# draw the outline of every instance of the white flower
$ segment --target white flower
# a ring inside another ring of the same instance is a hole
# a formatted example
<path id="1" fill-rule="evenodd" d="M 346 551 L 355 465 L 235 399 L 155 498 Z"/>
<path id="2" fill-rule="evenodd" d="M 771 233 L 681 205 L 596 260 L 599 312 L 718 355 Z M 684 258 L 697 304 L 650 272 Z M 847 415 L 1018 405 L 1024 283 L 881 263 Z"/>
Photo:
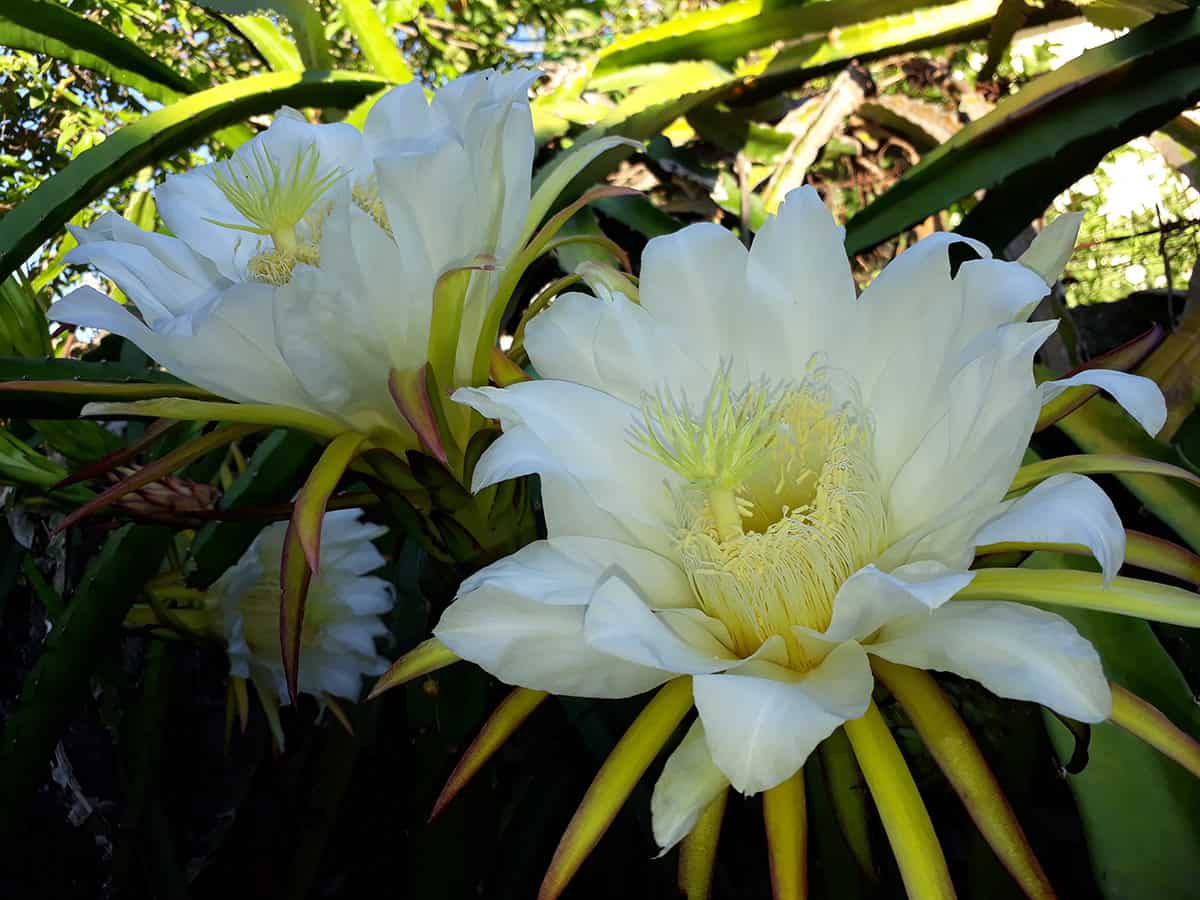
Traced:
<path id="1" fill-rule="evenodd" d="M 418 369 L 426 360 L 435 283 L 440 274 L 484 256 L 506 258 L 517 248 L 529 205 L 533 136 L 527 93 L 536 72 L 482 72 L 454 80 L 427 101 L 420 85 L 406 84 L 385 94 L 371 110 L 362 133 L 347 124 L 310 125 L 295 111 L 282 110 L 268 130 L 240 147 L 231 159 L 168 178 L 156 191 L 159 211 L 174 237 L 143 231 L 116 214 L 106 214 L 91 228 L 73 230 L 79 242 L 68 261 L 95 265 L 124 291 L 138 314 L 85 286 L 51 307 L 57 320 L 109 330 L 130 339 L 177 376 L 234 401 L 277 405 L 315 412 L 365 434 L 394 431 L 417 446 L 387 390 L 389 369 Z M 469 361 L 482 321 L 482 301 L 490 275 L 473 277 L 463 318 L 461 359 Z"/>
<path id="2" fill-rule="evenodd" d="M 388 632 L 380 616 L 390 610 L 395 600 L 389 582 L 366 574 L 382 566 L 385 560 L 371 542 L 385 533 L 386 528 L 360 521 L 361 510 L 344 510 L 327 513 L 322 527 L 320 571 L 312 577 L 304 616 L 299 673 L 299 691 L 319 697 L 330 695 L 356 701 L 360 695 L 363 677 L 381 674 L 389 663 L 376 652 L 375 640 Z M 279 522 L 264 528 L 237 564 L 226 571 L 208 591 L 208 602 L 219 632 L 225 637 L 232 676 L 252 680 L 287 704 L 288 696 L 280 648 L 280 567 L 287 522 Z"/>
<path id="3" fill-rule="evenodd" d="M 820 740 L 867 709 L 873 684 L 868 655 L 975 679 L 1000 696 L 1039 702 L 1079 721 L 1100 722 L 1110 713 L 1111 695 L 1095 649 L 1063 618 L 1014 602 L 946 602 L 974 578 L 968 569 L 978 544 L 1019 540 L 1087 544 L 1111 577 L 1123 560 L 1124 533 L 1108 498 L 1091 480 L 1070 474 L 1049 479 L 1016 501 L 1005 499 L 1043 402 L 1063 386 L 1034 384 L 1032 358 L 1055 324 L 1023 321 L 1057 274 L 991 258 L 983 245 L 939 233 L 902 254 L 856 299 L 841 234 L 811 188 L 793 192 L 747 252 L 732 234 L 714 225 L 696 225 L 649 243 L 644 254 L 639 300 L 566 295 L 529 325 L 526 346 L 542 379 L 508 388 L 461 389 L 455 397 L 503 424 L 504 432 L 477 464 L 473 488 L 529 473 L 540 475 L 549 536 L 467 578 L 434 632 L 448 648 L 511 684 L 568 695 L 623 698 L 690 674 L 699 721 L 668 763 L 654 797 L 656 836 L 667 847 L 686 834 L 705 805 L 729 783 L 746 794 L 769 790 L 795 773 Z M 1091 372 L 1070 380 L 1100 382 L 1155 432 L 1166 416 L 1162 398 L 1151 382 L 1113 372 Z M 961 242 L 980 256 L 952 271 L 948 247 Z M 1060 247 L 1041 247 L 1031 260 L 1065 259 Z M 1046 240 L 1074 241 L 1074 229 L 1059 227 Z"/>

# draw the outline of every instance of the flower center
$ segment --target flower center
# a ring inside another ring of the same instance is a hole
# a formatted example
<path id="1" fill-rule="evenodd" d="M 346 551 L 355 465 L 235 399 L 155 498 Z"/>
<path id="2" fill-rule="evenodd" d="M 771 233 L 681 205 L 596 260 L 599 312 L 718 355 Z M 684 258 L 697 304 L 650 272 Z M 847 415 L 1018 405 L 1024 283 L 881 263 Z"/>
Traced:
<path id="1" fill-rule="evenodd" d="M 684 476 L 689 487 L 676 493 L 678 549 L 702 609 L 726 625 L 739 653 L 749 655 L 773 634 L 784 638 L 792 667 L 804 670 L 816 663 L 793 633 L 792 625 L 823 631 L 831 620 L 834 596 L 847 577 L 882 551 L 887 524 L 884 497 L 874 462 L 870 421 L 855 402 L 835 404 L 825 370 L 814 370 L 800 385 L 753 385 L 738 393 L 730 389 L 728 369 L 719 373 L 703 408 L 697 412 L 668 395 L 644 404 L 642 424 L 634 431 L 640 448 Z"/>
<path id="2" fill-rule="evenodd" d="M 277 575 L 265 573 L 242 596 L 238 604 L 243 620 L 243 636 L 252 653 L 257 656 L 282 662 L 279 633 L 280 609 L 280 587 Z M 316 642 L 325 618 L 325 605 L 320 600 L 319 592 L 312 591 L 306 607 L 300 642 L 305 646 L 310 646 Z"/>
<path id="3" fill-rule="evenodd" d="M 316 145 L 309 145 L 285 167 L 262 147 L 254 147 L 248 160 L 243 154 L 209 168 L 209 177 L 230 203 L 250 224 L 238 224 L 209 219 L 215 225 L 270 237 L 272 246 L 255 255 L 247 265 L 248 273 L 256 280 L 276 285 L 287 284 L 296 264 L 318 265 L 320 257 L 319 248 L 323 225 L 332 201 L 322 201 L 323 196 L 345 173 L 340 167 L 321 174 L 319 154 Z M 390 234 L 390 230 L 375 180 L 372 175 L 365 183 L 357 184 L 352 188 L 352 200 Z"/>

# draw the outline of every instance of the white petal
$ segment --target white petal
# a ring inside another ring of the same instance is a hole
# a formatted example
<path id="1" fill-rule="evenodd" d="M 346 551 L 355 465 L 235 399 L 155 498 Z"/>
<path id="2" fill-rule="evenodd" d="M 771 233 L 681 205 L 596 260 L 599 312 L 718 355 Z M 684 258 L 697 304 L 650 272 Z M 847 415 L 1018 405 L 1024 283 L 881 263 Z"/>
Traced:
<path id="1" fill-rule="evenodd" d="M 1048 287 L 1052 287 L 1063 271 L 1073 251 L 1083 217 L 1082 212 L 1069 212 L 1058 216 L 1037 235 L 1030 246 L 1019 258 L 1019 262 L 1036 272 L 1045 282 Z"/>
<path id="2" fill-rule="evenodd" d="M 635 449 L 631 432 L 636 412 L 629 404 L 596 390 L 566 382 L 546 380 L 524 382 L 504 389 L 470 388 L 457 390 L 452 399 L 471 406 L 486 417 L 500 420 L 506 433 L 486 450 L 473 477 L 473 490 L 483 489 L 498 473 L 521 474 L 546 471 L 570 474 L 597 506 L 615 515 L 647 547 L 666 554 L 672 544 L 675 509 L 669 486 L 680 481 L 679 475 Z M 538 439 L 532 442 L 527 434 L 509 439 L 522 426 Z"/>
<path id="3" fill-rule="evenodd" d="M 627 582 L 618 576 L 611 576 L 604 579 L 594 592 L 585 617 L 584 628 L 585 641 L 593 648 L 645 666 L 681 674 L 711 673 L 723 670 L 736 660 L 735 656 L 706 630 L 692 629 L 688 635 L 698 643 L 694 645 L 688 643 L 656 614 Z"/>
<path id="4" fill-rule="evenodd" d="M 651 802 L 652 825 L 655 839 L 664 854 L 690 832 L 707 806 L 729 787 L 729 781 L 713 762 L 707 747 L 703 723 L 697 719 L 667 761 L 654 787 Z"/>
<path id="5" fill-rule="evenodd" d="M 446 609 L 433 633 L 458 656 L 474 662 L 505 683 L 570 696 L 606 698 L 630 697 L 647 691 L 673 677 L 671 673 L 642 666 L 591 648 L 583 637 L 585 605 L 552 605 L 485 584 L 459 597 Z"/>
<path id="6" fill-rule="evenodd" d="M 647 395 L 653 396 L 666 384 L 675 392 L 699 399 L 706 396 L 723 357 L 706 358 L 686 343 L 686 336 L 659 320 L 645 308 L 618 294 L 604 299 L 568 293 L 531 321 L 526 334 L 526 346 L 536 370 L 543 378 L 565 380 L 592 387 L 639 407 Z"/>
<path id="7" fill-rule="evenodd" d="M 940 519 L 956 508 L 988 507 L 1002 500 L 1018 468 L 1038 413 L 1039 403 L 1032 372 L 1033 357 L 1056 323 L 1010 324 L 992 331 L 980 355 L 960 369 L 933 405 L 941 411 L 897 469 L 897 461 L 902 459 L 881 427 L 876 436 L 877 457 L 882 468 L 897 472 L 888 493 L 889 531 L 894 542 Z"/>
<path id="8" fill-rule="evenodd" d="M 686 575 L 673 562 L 649 551 L 612 540 L 587 537 L 552 536 L 549 540 L 536 541 L 488 566 L 464 580 L 459 590 L 460 596 L 484 586 L 527 595 L 549 605 L 586 605 L 603 577 L 615 570 L 625 576 L 655 608 L 680 608 L 694 605 L 693 595 Z"/>
<path id="9" fill-rule="evenodd" d="M 837 352 L 829 354 L 829 348 L 844 345 L 853 334 L 857 300 L 844 245 L 844 228 L 838 226 L 815 190 L 807 186 L 789 192 L 775 215 L 770 216 L 755 236 L 746 269 L 747 301 L 755 307 L 752 314 L 747 311 L 747 344 L 753 342 L 755 362 L 774 377 L 802 378 L 809 358 L 818 351 L 828 354 L 834 365 L 847 365 Z"/>
<path id="10" fill-rule="evenodd" d="M 159 214 L 171 232 L 198 253 L 213 261 L 223 277 L 232 281 L 244 280 L 246 267 L 250 260 L 270 245 L 270 240 L 262 236 L 214 224 L 213 220 L 230 224 L 249 225 L 248 221 L 235 210 L 207 172 L 207 166 L 170 176 L 153 190 Z"/>
<path id="11" fill-rule="evenodd" d="M 867 648 L 869 652 L 903 665 L 954 673 L 978 681 L 998 696 L 1040 703 L 1064 715 L 1085 722 L 1102 722 L 1111 714 L 1111 693 L 1097 652 L 1068 621 L 1056 615 L 1017 603 L 971 601 L 948 604 L 930 613 L 917 614 L 890 622 Z"/>
<path id="12" fill-rule="evenodd" d="M 735 366 L 735 377 L 739 374 L 738 368 L 754 364 L 742 351 L 740 336 L 745 318 L 745 275 L 748 255 L 745 247 L 730 231 L 712 223 L 701 223 L 688 226 L 672 234 L 654 238 L 647 244 L 643 253 L 639 290 L 641 303 L 654 319 L 675 337 L 675 343 L 697 358 L 719 364 L 727 360 Z"/>
<path id="13" fill-rule="evenodd" d="M 424 89 L 420 83 L 414 81 L 393 88 L 385 93 L 371 108 L 364 124 L 363 133 L 368 152 L 375 157 L 402 150 L 406 143 L 428 140 L 431 130 L 429 108 Z"/>
<path id="14" fill-rule="evenodd" d="M 725 773 L 732 785 L 744 794 L 754 794 L 774 787 L 793 775 L 803 764 L 815 747 L 845 721 L 862 716 L 869 702 L 873 681 L 866 655 L 859 645 L 852 642 L 839 645 L 818 667 L 800 678 L 792 671 L 764 662 L 749 663 L 736 674 L 699 675 L 693 678 L 695 703 L 706 730 L 708 747 L 716 765 Z"/>
<path id="15" fill-rule="evenodd" d="M 933 560 L 908 563 L 890 572 L 883 572 L 871 564 L 861 569 L 844 582 L 835 598 L 832 619 L 823 636 L 829 641 L 864 640 L 892 619 L 915 613 L 926 613 L 943 605 L 974 578 L 974 573 L 952 570 Z"/>
<path id="16" fill-rule="evenodd" d="M 875 416 L 881 475 L 888 482 L 947 410 L 947 396 L 953 399 L 954 385 L 964 367 L 994 347 L 997 329 L 1005 330 L 1045 294 L 1045 286 L 1037 276 L 1022 265 L 992 260 L 983 246 L 948 235 L 932 235 L 896 258 L 866 290 L 859 302 L 857 322 L 845 347 L 830 352 L 831 363 L 844 366 L 858 377 L 867 406 Z M 963 262 L 952 279 L 949 251 L 955 245 L 966 246 L 984 258 Z M 971 398 L 966 408 L 978 407 L 978 398 Z"/>
<path id="17" fill-rule="evenodd" d="M 534 317 L 528 324 L 525 335 L 525 346 L 539 377 L 558 380 L 566 380 L 605 390 L 595 363 L 596 332 L 607 305 L 606 301 L 582 293 L 570 292 L 557 297 L 548 309 Z"/>
<path id="18" fill-rule="evenodd" d="M 629 530 L 622 525 L 616 517 L 596 505 L 585 490 L 569 475 L 544 470 L 540 475 L 541 498 L 548 536 L 576 536 L 604 538 L 631 545 L 636 544 L 637 540 Z"/>
<path id="19" fill-rule="evenodd" d="M 93 265 L 115 282 L 136 306 L 144 319 L 152 328 L 162 321 L 183 313 L 196 303 L 229 286 L 230 282 L 221 277 L 210 261 L 194 253 L 186 244 L 174 237 L 144 231 L 115 213 L 105 213 L 92 227 L 70 229 L 80 244 L 67 254 L 66 263 Z"/>
<path id="20" fill-rule="evenodd" d="M 251 323 L 255 309 L 270 312 L 270 288 L 265 285 L 235 285 L 183 323 L 177 318 L 166 325 L 183 333 L 160 334 L 150 330 L 122 306 L 89 287 L 81 287 L 52 306 L 49 315 L 56 320 L 107 330 L 127 338 L 179 378 L 227 398 L 243 402 L 273 403 L 312 410 L 312 402 L 272 346 L 261 341 Z"/>
<path id="21" fill-rule="evenodd" d="M 490 214 L 492 210 L 466 202 L 463 192 L 471 189 L 473 180 L 468 153 L 456 140 L 444 140 L 425 150 L 388 155 L 375 161 L 380 192 L 397 245 L 405 256 L 405 268 L 435 278 L 450 267 L 468 263 L 476 254 L 495 252 L 495 243 L 475 239 L 483 236 L 472 218 Z"/>
<path id="22" fill-rule="evenodd" d="M 1094 385 L 1105 391 L 1137 421 L 1150 436 L 1156 435 L 1164 426 L 1167 416 L 1165 400 L 1158 385 L 1150 379 L 1128 373 L 1104 369 L 1087 369 L 1069 378 L 1043 382 L 1040 387 L 1042 405 L 1048 402 L 1069 388 L 1080 385 Z"/>
<path id="23" fill-rule="evenodd" d="M 421 307 L 420 298 L 406 295 L 403 274 L 391 258 L 392 241 L 367 215 L 353 207 L 336 211 L 330 217 L 328 233 L 322 244 L 322 256 L 331 261 L 319 267 L 297 266 L 289 283 L 276 289 L 274 309 L 274 334 L 282 357 L 320 410 L 366 433 L 381 429 L 405 435 L 415 448 L 416 442 L 387 389 L 390 368 L 408 369 L 424 365 L 427 330 L 409 338 L 404 310 L 407 306 Z M 389 316 L 384 310 L 389 304 L 393 309 Z"/>
<path id="24" fill-rule="evenodd" d="M 687 578 L 673 563 L 645 550 L 595 538 L 558 538 L 535 542 L 464 580 L 457 599 L 446 611 L 434 632 L 456 653 L 475 662 L 507 683 L 578 696 L 612 697 L 633 696 L 664 682 L 671 673 L 624 660 L 590 646 L 584 635 L 585 614 L 595 588 L 605 574 L 617 569 L 647 598 L 666 607 L 692 602 Z"/>
<path id="25" fill-rule="evenodd" d="M 422 365 L 426 358 L 432 312 L 432 281 L 422 281 L 422 273 L 405 268 L 404 255 L 393 239 L 369 216 L 355 206 L 347 204 L 333 208 L 326 223 L 321 244 L 321 268 L 341 281 L 341 298 L 353 317 L 339 326 L 349 335 L 343 339 L 380 349 L 381 357 L 397 368 L 410 368 Z M 365 330 L 350 332 L 361 325 Z"/>
<path id="26" fill-rule="evenodd" d="M 1111 501 L 1101 488 L 1089 478 L 1076 474 L 1058 474 L 1037 485 L 1027 494 L 1006 504 L 1003 512 L 976 533 L 974 540 L 976 546 L 1007 542 L 1065 544 L 1081 544 L 1089 548 L 1101 566 L 1106 581 L 1114 577 L 1124 561 L 1125 530 Z"/>

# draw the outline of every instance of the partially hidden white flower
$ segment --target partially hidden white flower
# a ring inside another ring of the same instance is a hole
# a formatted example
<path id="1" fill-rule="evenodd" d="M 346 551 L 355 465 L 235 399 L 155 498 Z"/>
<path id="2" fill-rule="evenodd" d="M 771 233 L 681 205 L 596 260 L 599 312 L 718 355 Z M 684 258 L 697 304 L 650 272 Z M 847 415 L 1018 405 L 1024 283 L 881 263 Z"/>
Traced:
<path id="1" fill-rule="evenodd" d="M 530 472 L 540 475 L 549 536 L 467 578 L 434 632 L 447 647 L 510 684 L 567 695 L 623 698 L 690 675 L 699 721 L 668 761 L 652 803 L 656 836 L 664 847 L 682 839 L 706 805 L 728 784 L 747 794 L 768 790 L 793 775 L 820 741 L 867 709 L 873 685 L 868 656 L 973 678 L 1000 696 L 1038 702 L 1080 721 L 1099 722 L 1110 714 L 1111 694 L 1095 649 L 1062 617 L 1013 602 L 947 602 L 971 580 L 975 546 L 1017 540 L 1086 544 L 1111 577 L 1124 559 L 1124 532 L 1110 501 L 1095 483 L 1076 474 L 1052 477 L 1017 500 L 1004 500 L 1044 401 L 1062 386 L 1034 384 L 1032 358 L 1055 324 L 1023 321 L 1048 288 L 1042 272 L 992 258 L 983 245 L 944 233 L 927 238 L 901 255 L 857 298 L 838 228 L 810 187 L 792 193 L 747 251 L 729 231 L 703 223 L 651 241 L 644 252 L 639 304 L 619 295 L 565 295 L 528 326 L 526 347 L 542 379 L 502 389 L 462 389 L 454 396 L 504 427 L 474 471 L 474 489 Z M 1099 382 L 1154 433 L 1166 417 L 1161 393 L 1145 378 L 1094 371 L 1079 378 Z M 960 242 L 978 254 L 953 271 L 948 248 Z M 1058 228 L 1047 240 L 1074 240 L 1074 230 Z"/>
<path id="2" fill-rule="evenodd" d="M 268 130 L 242 145 L 230 159 L 167 178 L 156 190 L 158 209 L 173 236 L 145 232 L 115 213 L 104 214 L 91 228 L 72 230 L 79 243 L 67 261 L 94 265 L 121 287 L 137 314 L 90 287 L 81 287 L 51 307 L 56 320 L 108 330 L 126 337 L 179 377 L 231 400 L 285 406 L 320 414 L 364 433 L 395 430 L 417 446 L 387 390 L 389 369 L 418 369 L 426 360 L 435 281 L 443 273 L 485 257 L 507 258 L 517 248 L 529 205 L 534 143 L 527 93 L 536 72 L 486 72 L 461 77 L 436 92 L 431 103 L 415 82 L 390 90 L 371 109 L 362 132 L 345 123 L 313 125 L 293 110 L 281 110 Z M 466 372 L 478 336 L 490 274 L 474 276 L 464 312 L 460 355 Z"/>
<path id="3" fill-rule="evenodd" d="M 380 617 L 394 606 L 393 590 L 386 580 L 366 574 L 383 566 L 384 558 L 371 542 L 385 533 L 387 528 L 360 521 L 361 511 L 352 509 L 326 513 L 321 534 L 321 567 L 310 583 L 302 630 L 298 690 L 320 698 L 326 695 L 356 701 L 361 694 L 363 676 L 375 676 L 385 671 L 389 662 L 376 652 L 376 640 L 388 632 Z M 284 704 L 289 702 L 280 647 L 280 568 L 287 522 L 271 524 L 259 534 L 245 554 L 212 585 L 207 595 L 216 630 L 225 638 L 232 676 L 253 680 L 262 689 L 270 690 Z"/>

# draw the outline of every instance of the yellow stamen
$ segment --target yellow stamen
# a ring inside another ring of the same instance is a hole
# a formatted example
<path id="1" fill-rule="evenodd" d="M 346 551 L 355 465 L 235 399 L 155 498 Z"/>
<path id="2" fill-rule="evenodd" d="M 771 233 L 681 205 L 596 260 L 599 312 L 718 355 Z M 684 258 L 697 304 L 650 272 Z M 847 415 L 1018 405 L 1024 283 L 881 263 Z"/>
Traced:
<path id="1" fill-rule="evenodd" d="M 319 244 L 322 226 L 331 202 L 320 203 L 321 197 L 344 174 L 339 168 L 319 175 L 319 154 L 314 144 L 297 154 L 286 171 L 263 147 L 252 148 L 249 161 L 243 155 L 213 166 L 208 170 L 210 178 L 249 225 L 208 220 L 220 226 L 270 237 L 274 248 L 258 253 L 247 266 L 249 274 L 257 280 L 276 285 L 287 284 L 296 263 L 316 264 L 319 260 Z"/>
<path id="2" fill-rule="evenodd" d="M 697 413 L 670 398 L 647 402 L 636 436 L 643 451 L 684 476 L 689 485 L 676 493 L 678 552 L 703 610 L 726 624 L 739 653 L 750 654 L 772 635 L 783 636 L 792 666 L 803 671 L 819 662 L 820 649 L 794 634 L 793 625 L 823 631 L 831 621 L 833 600 L 843 581 L 882 550 L 886 528 L 884 496 L 874 464 L 872 428 L 854 403 L 835 405 L 824 371 L 816 371 L 801 384 L 734 392 L 729 385 L 729 370 L 719 372 L 704 409 Z"/>
<path id="3" fill-rule="evenodd" d="M 632 428 L 635 448 L 678 472 L 691 483 L 703 487 L 729 489 L 735 487 L 755 464 L 759 453 L 772 442 L 781 424 L 781 411 L 786 399 L 783 391 L 767 384 L 753 385 L 740 392 L 731 390 L 729 366 L 718 373 L 702 410 L 694 413 L 684 394 L 677 398 L 668 391 L 643 403 L 641 423 Z"/>
<path id="4" fill-rule="evenodd" d="M 384 204 L 379 194 L 378 183 L 376 176 L 372 174 L 365 183 L 356 184 L 353 188 L 352 193 L 353 202 L 366 213 L 391 237 L 392 232 Z"/>
<path id="5" fill-rule="evenodd" d="M 301 222 L 324 193 L 344 175 L 340 168 L 319 175 L 319 153 L 314 143 L 297 154 L 286 171 L 262 146 L 254 147 L 249 153 L 252 163 L 243 154 L 209 168 L 209 177 L 250 225 L 209 220 L 224 227 L 262 235 L 270 235 L 275 240 L 285 235 L 294 237 L 294 227 Z"/>

